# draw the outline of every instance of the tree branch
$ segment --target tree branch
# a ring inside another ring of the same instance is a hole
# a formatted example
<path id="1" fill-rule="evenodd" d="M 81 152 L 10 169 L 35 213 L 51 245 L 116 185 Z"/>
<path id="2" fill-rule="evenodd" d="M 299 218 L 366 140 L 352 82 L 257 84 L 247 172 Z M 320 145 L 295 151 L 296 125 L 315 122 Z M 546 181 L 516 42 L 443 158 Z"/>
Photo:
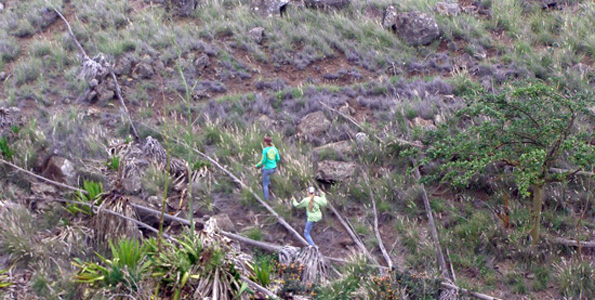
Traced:
<path id="1" fill-rule="evenodd" d="M 439 270 L 440 268 L 441 275 L 448 279 L 451 279 L 448 270 L 442 249 L 440 243 L 436 226 L 431 209 L 428 197 L 423 183 L 419 182 L 422 190 L 422 196 L 429 224 L 431 237 L 432 237 L 437 254 L 438 264 Z M 414 174 L 417 180 L 421 180 L 421 176 L 419 172 L 419 169 L 415 166 L 416 164 L 415 160 L 412 161 L 414 168 Z"/>
<path id="2" fill-rule="evenodd" d="M 78 192 L 83 192 L 81 193 L 87 194 L 87 191 L 58 182 L 52 180 L 42 176 L 36 174 L 30 171 L 24 169 L 7 161 L 3 159 L 0 159 L 0 162 L 5 164 L 19 171 L 29 175 L 38 179 L 63 188 Z"/>
<path id="3" fill-rule="evenodd" d="M 390 257 L 385 248 L 379 231 L 377 210 L 375 200 L 373 196 L 372 186 L 371 185 L 368 177 L 367 172 L 363 172 L 363 176 L 366 183 L 369 189 L 369 196 L 372 203 L 373 210 L 374 216 L 374 230 L 376 238 L 378 242 L 379 247 L 387 263 L 389 269 L 392 270 L 394 269 L 393 263 Z"/>

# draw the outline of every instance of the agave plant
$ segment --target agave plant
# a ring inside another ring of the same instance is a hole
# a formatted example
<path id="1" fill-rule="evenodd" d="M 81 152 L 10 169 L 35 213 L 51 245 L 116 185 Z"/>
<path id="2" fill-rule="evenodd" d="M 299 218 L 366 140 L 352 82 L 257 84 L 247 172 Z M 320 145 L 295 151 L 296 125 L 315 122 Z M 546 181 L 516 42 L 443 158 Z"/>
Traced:
<path id="1" fill-rule="evenodd" d="M 176 243 L 164 243 L 160 252 L 155 240 L 149 243 L 149 254 L 152 260 L 152 266 L 151 275 L 160 280 L 160 285 L 165 289 L 160 291 L 164 296 L 173 294 L 173 299 L 203 299 L 207 298 L 224 300 L 233 299 L 246 299 L 249 292 L 247 285 L 241 282 L 240 278 L 242 273 L 247 273 L 247 269 L 244 265 L 248 259 L 241 256 L 238 250 L 233 248 L 228 240 L 212 231 L 202 232 L 197 235 L 192 235 L 189 230 L 183 234 L 181 240 Z"/>
<path id="2" fill-rule="evenodd" d="M 92 181 L 86 181 L 86 179 L 83 183 L 83 189 L 87 192 L 85 193 L 80 191 L 75 194 L 75 200 L 79 202 L 96 205 L 101 204 L 97 202 L 100 195 L 103 191 L 103 185 L 100 183 Z M 73 204 L 69 204 L 66 208 L 67 211 L 73 214 L 82 213 L 86 215 L 92 215 L 93 210 L 90 206 L 84 205 Z"/>
<path id="3" fill-rule="evenodd" d="M 132 292 L 138 289 L 140 283 L 150 264 L 146 257 L 146 246 L 142 245 L 138 240 L 132 239 L 120 239 L 115 244 L 110 241 L 109 243 L 112 259 L 107 259 L 97 253 L 96 254 L 100 260 L 100 263 L 90 262 L 82 262 L 79 258 L 75 258 L 73 263 L 79 270 L 73 279 L 77 282 L 89 284 L 92 288 L 107 288 L 112 290 L 119 289 L 123 289 L 127 292 Z"/>

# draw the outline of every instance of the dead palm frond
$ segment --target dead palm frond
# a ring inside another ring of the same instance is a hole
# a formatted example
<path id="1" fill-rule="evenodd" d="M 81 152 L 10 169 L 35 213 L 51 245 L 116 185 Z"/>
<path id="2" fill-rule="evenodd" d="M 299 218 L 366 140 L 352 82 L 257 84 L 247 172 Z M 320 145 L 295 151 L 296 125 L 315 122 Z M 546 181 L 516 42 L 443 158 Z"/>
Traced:
<path id="1" fill-rule="evenodd" d="M 120 194 L 115 190 L 99 195 L 98 203 L 100 203 L 99 207 L 91 218 L 89 226 L 93 231 L 95 244 L 107 246 L 109 240 L 115 240 L 120 237 L 125 236 L 131 238 L 140 238 L 140 233 L 136 224 L 131 221 L 106 212 L 108 210 L 119 214 L 131 219 L 136 219 L 136 214 L 134 208 L 129 205 L 129 199 L 123 195 Z"/>

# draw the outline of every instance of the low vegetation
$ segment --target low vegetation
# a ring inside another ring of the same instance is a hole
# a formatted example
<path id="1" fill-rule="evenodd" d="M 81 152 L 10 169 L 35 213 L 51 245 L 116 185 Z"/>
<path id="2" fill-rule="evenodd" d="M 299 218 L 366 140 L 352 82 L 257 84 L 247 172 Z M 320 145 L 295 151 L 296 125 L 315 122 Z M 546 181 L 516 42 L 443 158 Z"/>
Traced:
<path id="1" fill-rule="evenodd" d="M 595 297 L 593 250 L 576 243 L 560 243 L 560 239 L 592 242 L 595 230 L 592 169 L 593 89 L 595 82 L 595 2 L 575 0 L 557 1 L 557 8 L 544 8 L 539 1 L 502 0 L 458 1 L 464 11 L 453 16 L 435 12 L 436 0 L 420 0 L 354 2 L 342 10 L 315 10 L 291 4 L 281 17 L 261 18 L 251 14 L 249 1 L 204 1 L 185 18 L 158 1 L 0 0 L 5 7 L 0 13 L 0 159 L 80 189 L 78 193 L 48 185 L 3 163 L 0 168 L 0 272 L 0 299 L 102 299 L 120 297 L 167 299 L 261 299 L 252 281 L 286 299 L 299 295 L 317 299 L 437 299 L 444 289 L 430 235 L 420 182 L 414 179 L 413 168 L 419 168 L 448 264 L 454 272 L 453 285 L 505 299 L 590 299 Z M 288 199 L 304 197 L 303 189 L 313 184 L 325 189 L 334 204 L 369 250 L 383 263 L 374 232 L 370 189 L 376 202 L 381 237 L 397 270 L 380 272 L 367 260 L 352 256 L 355 248 L 333 213 L 327 210 L 312 234 L 325 255 L 347 260 L 325 281 L 304 284 L 304 264 L 280 262 L 277 253 L 263 254 L 254 248 L 232 242 L 208 225 L 214 216 L 224 231 L 236 232 L 252 240 L 282 245 L 299 245 L 254 198 L 261 193 L 261 173 L 251 166 L 259 159 L 265 134 L 280 148 L 281 165 L 272 178 L 272 207 L 299 232 L 304 224 L 303 211 L 292 210 Z M 142 154 L 144 144 L 135 144 L 110 77 L 94 81 L 81 78 L 79 50 L 53 8 L 61 10 L 89 57 L 102 52 L 112 66 L 141 141 L 151 136 L 165 146 L 162 160 Z M 435 17 L 442 37 L 426 46 L 411 46 L 380 25 L 385 7 L 396 4 L 398 12 L 421 11 Z M 353 162 L 356 166 L 351 176 L 341 180 L 316 181 L 321 161 Z M 154 215 L 143 215 L 132 206 L 141 205 L 197 223 L 196 233 Z M 328 125 L 313 133 L 304 132 L 302 121 L 313 113 L 319 113 Z M 66 158 L 74 167 L 72 177 L 49 166 L 51 156 Z M 247 185 L 244 189 L 196 150 L 209 155 Z M 125 216 L 164 230 L 162 236 L 121 217 Z M 256 27 L 265 28 L 262 42 L 247 33 Z M 346 149 L 317 147 L 347 140 Z M 359 178 L 369 173 L 372 190 Z M 171 166 L 187 166 L 175 175 Z"/>

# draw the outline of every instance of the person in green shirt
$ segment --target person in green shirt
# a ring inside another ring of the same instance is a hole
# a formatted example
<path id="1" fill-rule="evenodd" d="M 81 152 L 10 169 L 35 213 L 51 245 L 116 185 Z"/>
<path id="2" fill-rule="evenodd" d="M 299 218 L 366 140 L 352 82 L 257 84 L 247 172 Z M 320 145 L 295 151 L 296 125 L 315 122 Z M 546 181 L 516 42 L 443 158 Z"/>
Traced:
<path id="1" fill-rule="evenodd" d="M 315 188 L 311 186 L 307 190 L 308 196 L 299 202 L 294 198 L 292 198 L 293 202 L 293 206 L 297 208 L 307 208 L 307 221 L 305 227 L 304 234 L 305 238 L 309 244 L 317 248 L 319 247 L 313 241 L 310 233 L 314 224 L 322 219 L 322 213 L 320 209 L 321 207 L 325 207 L 327 205 L 327 201 L 324 192 L 320 191 L 321 196 L 315 196 Z"/>
<path id="2" fill-rule="evenodd" d="M 264 137 L 264 143 L 266 147 L 263 149 L 261 161 L 255 165 L 255 168 L 262 168 L 263 179 L 263 183 L 264 199 L 269 201 L 269 192 L 270 176 L 276 172 L 277 162 L 280 160 L 279 153 L 276 147 L 274 146 L 270 137 Z"/>

